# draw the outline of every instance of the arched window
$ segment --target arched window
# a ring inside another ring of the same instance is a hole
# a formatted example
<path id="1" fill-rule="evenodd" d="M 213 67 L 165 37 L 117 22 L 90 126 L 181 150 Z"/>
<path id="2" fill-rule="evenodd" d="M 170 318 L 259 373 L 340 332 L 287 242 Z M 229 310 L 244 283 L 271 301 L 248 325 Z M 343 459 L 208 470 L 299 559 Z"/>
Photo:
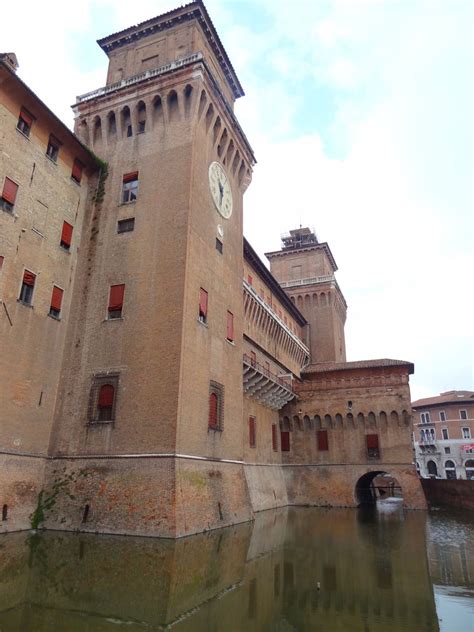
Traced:
<path id="1" fill-rule="evenodd" d="M 429 460 L 427 464 L 428 473 L 431 478 L 435 478 L 436 477 L 438 473 L 437 471 L 437 467 L 436 463 L 432 460 Z"/>
<path id="2" fill-rule="evenodd" d="M 138 102 L 137 107 L 137 118 L 138 126 L 137 133 L 144 133 L 146 126 L 146 106 L 143 100 Z"/>
<path id="3" fill-rule="evenodd" d="M 210 383 L 209 395 L 208 424 L 209 429 L 216 430 L 223 430 L 223 420 L 224 386 L 216 382 L 212 381 Z"/>
<path id="4" fill-rule="evenodd" d="M 100 387 L 98 402 L 98 414 L 99 421 L 109 421 L 113 419 L 113 408 L 115 392 L 114 386 L 110 384 L 105 384 Z"/>
<path id="5" fill-rule="evenodd" d="M 416 469 L 418 476 L 421 476 L 421 472 L 420 465 L 418 461 L 416 461 Z"/>
<path id="6" fill-rule="evenodd" d="M 466 475 L 466 479 L 470 480 L 474 480 L 474 459 L 468 459 L 465 463 Z"/>
<path id="7" fill-rule="evenodd" d="M 452 460 L 448 460 L 447 462 L 446 460 L 445 466 L 446 478 L 451 480 L 456 479 L 456 471 L 455 464 Z"/>
<path id="8" fill-rule="evenodd" d="M 108 137 L 109 139 L 115 137 L 117 132 L 116 119 L 115 112 L 111 111 L 107 116 L 108 128 Z"/>
<path id="9" fill-rule="evenodd" d="M 8 516 L 8 505 L 6 504 L 4 504 L 2 510 L 2 521 L 6 521 Z"/>
<path id="10" fill-rule="evenodd" d="M 132 124 L 131 121 L 130 108 L 126 105 L 121 112 L 121 116 L 122 134 L 126 137 L 131 137 L 133 134 Z"/>
<path id="11" fill-rule="evenodd" d="M 218 399 L 216 393 L 212 392 L 209 397 L 209 427 L 213 428 L 217 428 L 218 406 Z"/>

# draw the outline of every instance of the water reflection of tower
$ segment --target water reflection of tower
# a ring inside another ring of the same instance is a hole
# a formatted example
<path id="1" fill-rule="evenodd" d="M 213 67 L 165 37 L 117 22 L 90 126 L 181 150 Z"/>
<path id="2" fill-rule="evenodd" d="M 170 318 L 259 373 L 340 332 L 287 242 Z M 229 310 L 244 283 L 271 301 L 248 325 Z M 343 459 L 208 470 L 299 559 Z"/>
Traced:
<path id="1" fill-rule="evenodd" d="M 359 629 L 362 619 L 371 628 L 387 631 L 403 629 L 438 629 L 433 595 L 427 564 L 422 562 L 426 554 L 425 515 L 414 513 L 405 515 L 403 522 L 392 516 L 381 521 L 374 514 L 371 519 L 358 521 L 357 512 L 341 510 L 336 513 L 316 510 L 317 520 L 311 520 L 312 530 L 307 531 L 308 509 L 303 513 L 290 511 L 288 525 L 292 532 L 291 545 L 285 551 L 285 562 L 293 565 L 297 592 L 296 597 L 288 588 L 283 605 L 283 615 L 297 629 L 316 629 L 323 617 L 326 629 Z M 315 589 L 318 580 L 322 586 L 320 591 Z"/>

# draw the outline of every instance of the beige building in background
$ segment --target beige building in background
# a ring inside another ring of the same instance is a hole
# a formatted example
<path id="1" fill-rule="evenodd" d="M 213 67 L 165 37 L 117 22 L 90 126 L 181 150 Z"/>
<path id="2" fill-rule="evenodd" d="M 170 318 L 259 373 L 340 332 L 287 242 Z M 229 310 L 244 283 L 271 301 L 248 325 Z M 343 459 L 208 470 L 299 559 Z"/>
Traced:
<path id="1" fill-rule="evenodd" d="M 417 472 L 424 478 L 461 479 L 474 479 L 474 391 L 452 390 L 433 397 L 418 400 L 412 403 L 414 414 L 414 442 Z"/>
<path id="2" fill-rule="evenodd" d="M 76 136 L 67 130 L 18 78 L 8 60 L 3 60 L 1 132 L 12 151 L 1 154 L 0 177 L 16 185 L 5 184 L 1 216 L 1 336 L 2 414 L 0 455 L 7 473 L 0 481 L 1 531 L 29 528 L 34 509 L 48 528 L 176 537 L 252 519 L 256 511 L 291 504 L 350 506 L 375 500 L 372 482 L 381 472 L 394 475 L 403 489 L 406 507 L 426 506 L 412 461 L 409 380 L 414 365 L 392 359 L 346 363 L 344 332 L 347 305 L 334 277 L 337 267 L 328 245 L 307 228 L 297 228 L 284 237 L 281 251 L 269 253 L 270 271 L 243 237 L 243 195 L 250 182 L 256 157 L 232 110 L 243 89 L 202 2 L 197 1 L 98 41 L 110 60 L 106 85 L 78 98 L 74 108 Z"/>

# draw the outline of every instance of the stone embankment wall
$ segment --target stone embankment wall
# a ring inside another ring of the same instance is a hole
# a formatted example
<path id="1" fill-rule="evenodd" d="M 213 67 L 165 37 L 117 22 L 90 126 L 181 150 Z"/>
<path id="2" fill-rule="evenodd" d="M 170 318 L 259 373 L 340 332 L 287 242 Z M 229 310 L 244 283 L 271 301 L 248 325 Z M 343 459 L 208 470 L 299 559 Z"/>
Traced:
<path id="1" fill-rule="evenodd" d="M 450 480 L 428 479 L 421 479 L 422 487 L 429 505 L 443 505 L 459 509 L 466 509 L 474 511 L 474 481 L 468 480 Z"/>

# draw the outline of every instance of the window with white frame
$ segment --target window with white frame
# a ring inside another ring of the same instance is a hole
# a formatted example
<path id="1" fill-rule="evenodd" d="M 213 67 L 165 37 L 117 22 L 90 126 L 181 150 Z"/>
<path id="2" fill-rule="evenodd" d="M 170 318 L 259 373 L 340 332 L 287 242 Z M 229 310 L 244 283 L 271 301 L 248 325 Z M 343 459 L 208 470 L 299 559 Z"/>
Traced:
<path id="1" fill-rule="evenodd" d="M 459 412 L 459 416 L 461 420 L 466 420 L 468 419 L 467 410 L 460 410 Z"/>
<path id="2" fill-rule="evenodd" d="M 448 440 L 449 439 L 449 435 L 448 430 L 447 428 L 442 428 L 442 437 L 444 440 Z"/>
<path id="3" fill-rule="evenodd" d="M 421 411 L 420 416 L 421 423 L 430 423 L 430 413 L 428 412 L 422 412 Z"/>
<path id="4" fill-rule="evenodd" d="M 441 422 L 445 422 L 446 420 L 446 416 L 445 411 L 440 411 L 439 414 L 439 419 Z"/>
<path id="5" fill-rule="evenodd" d="M 471 434 L 470 429 L 469 427 L 463 427 L 462 430 L 462 437 L 463 439 L 467 439 L 471 438 Z"/>

